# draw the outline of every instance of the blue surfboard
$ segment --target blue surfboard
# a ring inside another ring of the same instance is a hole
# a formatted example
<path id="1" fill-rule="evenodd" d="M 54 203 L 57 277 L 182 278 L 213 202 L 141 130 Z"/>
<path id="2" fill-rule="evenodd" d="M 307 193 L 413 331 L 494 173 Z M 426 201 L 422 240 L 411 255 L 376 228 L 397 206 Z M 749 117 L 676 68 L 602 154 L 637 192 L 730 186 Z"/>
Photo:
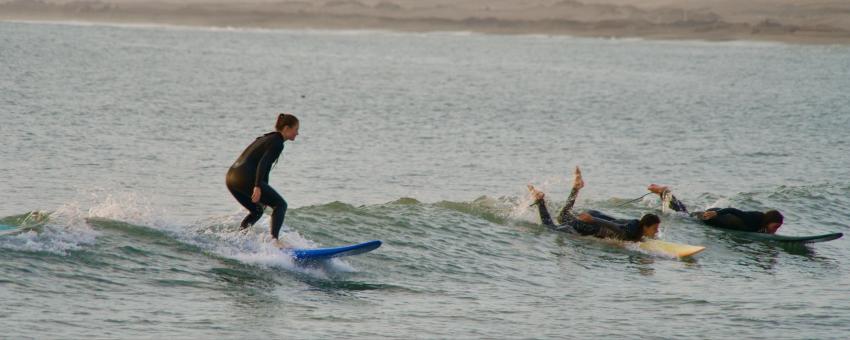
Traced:
<path id="1" fill-rule="evenodd" d="M 383 244 L 379 239 L 352 245 L 337 247 L 307 249 L 299 248 L 284 250 L 291 254 L 297 261 L 306 261 L 323 260 L 340 257 L 356 255 L 366 253 L 378 248 Z"/>

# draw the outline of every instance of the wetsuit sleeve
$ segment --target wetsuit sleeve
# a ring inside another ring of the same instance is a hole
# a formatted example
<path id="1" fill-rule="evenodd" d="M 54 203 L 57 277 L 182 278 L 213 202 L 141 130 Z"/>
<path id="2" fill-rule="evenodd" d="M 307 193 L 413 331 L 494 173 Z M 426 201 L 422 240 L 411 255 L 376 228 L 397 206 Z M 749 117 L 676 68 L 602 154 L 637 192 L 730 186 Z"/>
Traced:
<path id="1" fill-rule="evenodd" d="M 680 201 L 668 190 L 667 190 L 662 193 L 661 197 L 663 202 L 668 202 L 668 208 L 669 208 L 675 211 L 680 212 L 688 213 L 687 207 Z"/>
<path id="2" fill-rule="evenodd" d="M 282 151 L 282 144 L 270 142 L 270 145 L 266 147 L 266 150 L 261 158 L 257 167 L 257 174 L 256 172 L 254 187 L 258 186 L 262 183 L 267 183 L 269 174 L 273 163 L 277 160 L 279 156 Z"/>
<path id="3" fill-rule="evenodd" d="M 541 220 L 542 224 L 549 226 L 554 226 L 553 222 L 546 206 L 545 201 L 544 199 L 540 199 L 535 202 L 535 203 L 538 207 L 539 213 Z"/>
<path id="4" fill-rule="evenodd" d="M 703 220 L 706 224 L 717 227 L 731 229 L 743 229 L 744 225 L 744 221 L 732 211 L 726 209 L 717 210 L 717 214 L 714 218 Z"/>
<path id="5" fill-rule="evenodd" d="M 558 222 L 563 223 L 566 219 L 567 215 L 571 213 L 570 212 L 575 203 L 578 194 L 580 189 L 574 187 L 571 192 L 565 204 L 558 217 Z"/>
<path id="6" fill-rule="evenodd" d="M 716 210 L 717 216 L 711 219 L 705 220 L 705 223 L 716 227 L 746 231 L 755 232 L 759 232 L 761 228 L 761 221 L 764 213 L 756 212 L 746 212 L 733 208 L 725 208 L 723 209 Z"/>

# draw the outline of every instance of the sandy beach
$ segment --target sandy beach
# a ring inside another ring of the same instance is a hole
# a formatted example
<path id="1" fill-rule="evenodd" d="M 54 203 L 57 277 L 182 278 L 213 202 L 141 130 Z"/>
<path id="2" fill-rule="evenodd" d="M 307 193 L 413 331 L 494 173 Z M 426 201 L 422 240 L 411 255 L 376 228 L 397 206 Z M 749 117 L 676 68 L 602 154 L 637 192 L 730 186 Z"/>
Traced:
<path id="1" fill-rule="evenodd" d="M 485 1 L 411 0 L 320 0 L 316 1 L 256 0 L 232 1 L 198 0 L 175 1 L 103 0 L 68 1 L 64 0 L 1 0 L 0 5 L 0 20 L 20 20 L 77 21 L 272 28 L 357 29 L 381 29 L 407 31 L 465 31 L 507 34 L 559 34 L 600 37 L 639 37 L 655 39 L 752 40 L 823 44 L 850 43 L 850 2 L 831 0 L 773 0 L 735 1 L 729 0 L 685 1 L 663 0 L 553 0 L 518 1 L 500 0 Z"/>

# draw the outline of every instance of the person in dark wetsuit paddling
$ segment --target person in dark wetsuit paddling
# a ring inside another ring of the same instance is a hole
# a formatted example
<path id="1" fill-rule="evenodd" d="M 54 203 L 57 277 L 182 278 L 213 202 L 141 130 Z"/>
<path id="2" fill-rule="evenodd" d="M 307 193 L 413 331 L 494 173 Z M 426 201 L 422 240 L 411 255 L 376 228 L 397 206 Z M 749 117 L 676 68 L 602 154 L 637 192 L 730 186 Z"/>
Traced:
<path id="1" fill-rule="evenodd" d="M 558 216 L 557 226 L 552 220 L 544 200 L 545 194 L 535 189 L 532 185 L 528 186 L 538 208 L 542 223 L 557 231 L 590 235 L 601 238 L 611 238 L 629 241 L 638 241 L 645 237 L 653 237 L 657 234 L 660 223 L 659 217 L 653 214 L 646 214 L 640 220 L 632 219 L 617 219 L 595 210 L 590 210 L 580 214 L 576 215 L 571 211 L 579 191 L 584 185 L 580 170 L 576 166 L 574 185 L 565 205 Z"/>
<path id="2" fill-rule="evenodd" d="M 678 212 L 684 212 L 700 220 L 707 225 L 719 228 L 761 233 L 774 234 L 782 225 L 784 218 L 782 214 L 775 210 L 769 210 L 763 213 L 756 211 L 744 211 L 733 208 L 712 208 L 705 211 L 698 211 L 689 213 L 687 207 L 673 195 L 667 186 L 652 184 L 646 189 L 660 196 L 663 204 L 666 204 L 671 209 Z"/>
<path id="3" fill-rule="evenodd" d="M 253 225 L 263 214 L 263 205 L 272 207 L 273 211 L 270 226 L 270 232 L 277 246 L 283 247 L 278 238 L 280 230 L 284 220 L 287 208 L 287 203 L 268 183 L 269 174 L 272 167 L 277 161 L 284 147 L 284 142 L 288 140 L 294 141 L 298 134 L 299 126 L 299 121 L 294 115 L 286 113 L 280 113 L 277 119 L 274 132 L 267 133 L 259 137 L 247 147 L 229 169 L 226 176 L 226 184 L 228 189 L 241 205 L 248 209 L 249 213 L 241 222 L 240 229 L 245 229 Z"/>

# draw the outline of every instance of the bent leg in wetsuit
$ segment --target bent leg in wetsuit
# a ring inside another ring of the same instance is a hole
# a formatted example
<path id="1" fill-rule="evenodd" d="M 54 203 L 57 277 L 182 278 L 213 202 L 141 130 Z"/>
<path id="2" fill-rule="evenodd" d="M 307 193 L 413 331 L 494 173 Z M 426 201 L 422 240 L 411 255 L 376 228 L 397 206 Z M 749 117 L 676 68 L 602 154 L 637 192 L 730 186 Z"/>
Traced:
<path id="1" fill-rule="evenodd" d="M 273 207 L 272 219 L 270 225 L 270 231 L 274 239 L 278 239 L 279 233 L 283 223 L 288 206 L 286 201 L 272 188 L 267 183 L 260 183 L 261 196 L 258 203 L 252 202 L 251 195 L 241 190 L 245 186 L 240 186 L 228 176 L 227 186 L 232 195 L 237 199 L 237 201 L 249 211 L 249 215 L 244 218 L 240 225 L 241 230 L 247 228 L 257 222 L 263 214 L 263 205 Z"/>
<path id="2" fill-rule="evenodd" d="M 543 224 L 556 231 L 571 233 L 577 233 L 581 235 L 597 235 L 600 231 L 600 227 L 593 224 L 584 223 L 577 218 L 571 210 L 574 205 L 579 191 L 583 185 L 583 181 L 580 185 L 575 185 L 566 201 L 557 218 L 557 226 L 552 220 L 545 203 L 542 193 L 536 199 L 535 203 L 538 207 L 540 217 Z M 538 191 L 529 185 L 529 189 L 533 195 L 537 195 Z"/>

